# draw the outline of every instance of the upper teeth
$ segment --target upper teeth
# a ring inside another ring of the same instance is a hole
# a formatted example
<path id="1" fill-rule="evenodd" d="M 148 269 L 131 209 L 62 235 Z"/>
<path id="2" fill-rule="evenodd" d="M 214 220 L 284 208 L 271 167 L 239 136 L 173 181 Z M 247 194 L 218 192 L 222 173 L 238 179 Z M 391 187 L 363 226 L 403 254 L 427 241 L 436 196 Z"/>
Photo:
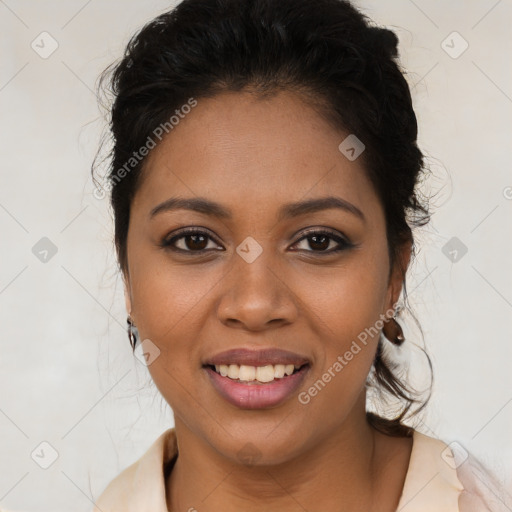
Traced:
<path id="1" fill-rule="evenodd" d="M 277 378 L 282 378 L 286 375 L 291 375 L 294 371 L 296 367 L 292 364 L 286 365 L 282 364 L 261 366 L 259 367 L 243 365 L 229 364 L 231 365 L 215 365 L 216 372 L 223 376 L 234 380 L 238 379 L 241 381 L 252 381 L 256 380 L 263 383 L 270 382 Z"/>

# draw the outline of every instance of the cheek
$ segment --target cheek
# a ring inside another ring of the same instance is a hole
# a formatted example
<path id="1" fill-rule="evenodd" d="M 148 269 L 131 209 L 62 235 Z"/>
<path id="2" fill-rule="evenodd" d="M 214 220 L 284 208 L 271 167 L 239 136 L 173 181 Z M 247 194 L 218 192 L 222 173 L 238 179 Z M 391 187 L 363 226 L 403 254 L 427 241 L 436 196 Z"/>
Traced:
<path id="1" fill-rule="evenodd" d="M 379 338 L 381 306 L 384 295 L 382 287 L 377 286 L 369 273 L 362 275 L 354 271 L 351 275 L 332 280 L 322 293 L 310 294 L 307 302 L 315 309 L 315 323 L 319 330 L 317 337 L 322 340 L 316 349 L 317 360 L 310 378 L 299 394 L 298 400 L 305 408 L 310 418 L 324 417 L 327 410 L 330 415 L 325 419 L 326 425 L 342 421 L 353 408 L 365 386 L 368 375 L 372 366 Z"/>
<path id="2" fill-rule="evenodd" d="M 130 272 L 132 283 L 132 311 L 135 318 L 141 341 L 148 339 L 158 347 L 159 355 L 148 367 L 154 383 L 172 408 L 178 410 L 186 406 L 191 394 L 186 390 L 193 390 L 202 355 L 200 345 L 196 340 L 204 339 L 204 327 L 208 321 L 208 314 L 211 310 L 211 298 L 215 291 L 215 287 L 224 274 L 221 269 L 206 265 L 178 265 L 171 262 L 164 252 L 141 251 L 130 260 Z"/>
<path id="3" fill-rule="evenodd" d="M 196 273 L 175 267 L 170 268 L 164 272 L 145 272 L 139 274 L 139 283 L 133 291 L 137 298 L 134 308 L 138 319 L 138 327 L 141 340 L 149 339 L 156 344 L 160 352 L 159 356 L 149 365 L 148 369 L 155 384 L 173 410 L 180 411 L 190 406 L 191 395 L 198 396 L 194 389 L 201 356 L 199 340 L 205 337 L 200 335 L 206 320 L 204 308 L 208 300 L 208 292 L 216 283 L 212 276 L 199 279 Z"/>
<path id="4" fill-rule="evenodd" d="M 378 287 L 367 276 L 358 276 L 354 274 L 349 277 L 331 282 L 328 289 L 317 295 L 312 295 L 308 298 L 321 321 L 319 324 L 324 326 L 325 339 L 331 340 L 329 349 L 345 350 L 352 340 L 365 339 L 364 333 L 368 333 L 368 340 L 377 339 L 377 333 L 374 327 L 382 311 L 382 305 L 385 298 L 385 289 Z"/>
<path id="5" fill-rule="evenodd" d="M 140 251 L 139 255 L 132 259 L 130 270 L 132 282 L 132 308 L 140 334 L 163 344 L 169 341 L 182 339 L 180 333 L 185 329 L 189 332 L 193 332 L 194 326 L 199 327 L 204 300 L 213 290 L 217 281 L 223 276 L 220 270 L 209 265 L 177 264 L 172 262 L 169 256 L 163 251 Z"/>
<path id="6" fill-rule="evenodd" d="M 305 313 L 309 317 L 316 332 L 316 337 L 323 342 L 319 345 L 318 356 L 317 378 L 330 371 L 325 377 L 328 381 L 334 372 L 339 385 L 343 380 L 344 394 L 351 388 L 356 388 L 365 382 L 373 361 L 382 325 L 381 316 L 387 293 L 387 259 L 370 258 L 361 253 L 353 257 L 343 268 L 332 269 L 327 277 L 317 278 L 313 284 L 305 275 L 296 281 L 298 289 L 309 290 L 307 294 L 303 293 Z"/>
<path id="7" fill-rule="evenodd" d="M 387 279 L 387 259 L 375 257 L 367 251 L 361 251 L 350 256 L 342 266 L 317 273 L 299 275 L 295 276 L 296 289 L 302 296 L 307 308 L 314 313 L 318 320 L 317 325 L 324 330 L 323 334 L 341 347 L 340 343 L 345 343 L 351 339 L 356 339 L 361 332 L 375 324 L 383 310 L 388 292 Z"/>

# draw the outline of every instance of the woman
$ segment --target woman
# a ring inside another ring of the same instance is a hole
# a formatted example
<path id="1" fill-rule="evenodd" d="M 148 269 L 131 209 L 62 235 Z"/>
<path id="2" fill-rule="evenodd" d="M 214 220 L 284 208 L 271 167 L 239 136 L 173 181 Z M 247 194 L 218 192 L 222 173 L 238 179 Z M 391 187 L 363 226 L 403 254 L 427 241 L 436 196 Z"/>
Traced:
<path id="1" fill-rule="evenodd" d="M 483 468 L 458 446 L 449 446 L 404 424 L 426 404 L 396 374 L 386 350 L 405 341 L 397 318 L 399 300 L 414 247 L 412 228 L 429 222 L 428 208 L 419 200 L 416 188 L 423 171 L 423 156 L 416 143 L 417 125 L 409 89 L 397 63 L 397 38 L 392 31 L 375 27 L 347 1 L 331 0 L 185 0 L 173 10 L 156 18 L 131 39 L 123 59 L 114 68 L 110 84 L 115 96 L 110 119 L 114 143 L 109 181 L 115 218 L 116 250 L 125 285 L 129 337 L 134 350 L 138 342 L 155 384 L 175 414 L 175 427 L 164 432 L 143 456 L 114 479 L 95 503 L 97 511 L 288 511 L 303 510 L 404 512 L 506 510 L 505 500 Z M 401 410 L 391 418 L 369 412 L 367 392 L 372 389 L 402 402 Z"/>

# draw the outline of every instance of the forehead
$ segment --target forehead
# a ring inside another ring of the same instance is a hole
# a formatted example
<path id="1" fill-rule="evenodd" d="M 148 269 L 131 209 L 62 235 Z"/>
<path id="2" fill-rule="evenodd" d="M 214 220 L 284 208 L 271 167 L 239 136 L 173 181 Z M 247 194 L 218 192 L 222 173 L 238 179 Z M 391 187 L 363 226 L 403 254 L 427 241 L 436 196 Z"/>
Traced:
<path id="1" fill-rule="evenodd" d="M 133 205 L 148 211 L 157 203 L 175 195 L 211 197 L 222 203 L 236 205 L 233 209 L 247 209 L 302 199 L 335 194 L 367 211 L 380 208 L 374 191 L 360 160 L 349 161 L 339 150 L 339 145 L 349 134 L 330 125 L 305 98 L 290 92 L 281 92 L 263 99 L 247 92 L 239 93 L 223 93 L 212 98 L 198 98 L 196 106 L 183 116 L 157 147 L 150 152 L 146 160 L 143 180 Z"/>

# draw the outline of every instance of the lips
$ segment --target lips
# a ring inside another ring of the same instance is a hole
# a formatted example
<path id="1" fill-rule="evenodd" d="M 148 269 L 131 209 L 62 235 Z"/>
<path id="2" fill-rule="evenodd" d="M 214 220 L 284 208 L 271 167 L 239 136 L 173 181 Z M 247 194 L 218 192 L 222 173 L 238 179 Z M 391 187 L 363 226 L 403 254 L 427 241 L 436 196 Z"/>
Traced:
<path id="1" fill-rule="evenodd" d="M 230 377 L 223 377 L 207 366 L 205 370 L 213 389 L 215 389 L 219 396 L 232 405 L 240 409 L 264 409 L 276 407 L 290 400 L 297 392 L 309 371 L 309 365 L 304 365 L 300 370 L 289 376 L 266 383 L 248 382 L 242 382 L 228 378 Z"/>
<path id="2" fill-rule="evenodd" d="M 203 365 L 211 383 L 218 393 L 231 404 L 243 409 L 261 409 L 275 407 L 289 399 L 296 391 L 303 381 L 310 368 L 310 363 L 309 359 L 299 354 L 279 349 L 267 349 L 257 350 L 235 349 L 217 354 L 205 361 Z"/>
<path id="3" fill-rule="evenodd" d="M 226 365 L 228 366 L 232 364 L 240 366 L 244 365 L 257 367 L 271 365 L 292 365 L 299 367 L 310 363 L 309 359 L 299 354 L 280 349 L 263 349 L 259 350 L 237 349 L 234 349 L 219 353 L 204 361 L 203 366 L 215 366 Z"/>

